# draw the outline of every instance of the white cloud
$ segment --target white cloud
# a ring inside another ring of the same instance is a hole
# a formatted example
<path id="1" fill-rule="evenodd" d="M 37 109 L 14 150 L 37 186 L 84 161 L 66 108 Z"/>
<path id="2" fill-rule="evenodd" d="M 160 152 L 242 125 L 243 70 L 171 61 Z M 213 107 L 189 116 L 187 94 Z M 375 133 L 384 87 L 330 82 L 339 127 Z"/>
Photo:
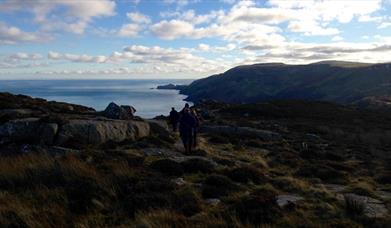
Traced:
<path id="1" fill-rule="evenodd" d="M 137 37 L 138 34 L 141 29 L 141 27 L 137 24 L 124 24 L 120 29 L 118 32 L 118 36 L 123 37 L 128 37 L 130 38 Z"/>
<path id="2" fill-rule="evenodd" d="M 210 50 L 210 46 L 208 44 L 204 44 L 202 43 L 198 45 L 197 49 L 201 51 L 209 51 Z"/>
<path id="3" fill-rule="evenodd" d="M 382 29 L 386 28 L 391 27 L 391 22 L 383 22 L 376 28 L 381 29 Z"/>
<path id="4" fill-rule="evenodd" d="M 335 36 L 330 40 L 335 41 L 342 41 L 344 38 L 340 36 Z"/>
<path id="5" fill-rule="evenodd" d="M 135 23 L 142 24 L 147 24 L 151 23 L 151 21 L 150 17 L 141 13 L 137 12 L 129 12 L 126 14 L 129 19 Z"/>
<path id="6" fill-rule="evenodd" d="M 164 20 L 160 22 L 156 24 L 155 24 L 151 27 L 151 31 L 160 38 L 169 40 L 190 36 L 194 29 L 193 25 L 187 22 L 179 20 L 174 20 L 166 21 L 168 20 Z"/>
<path id="7" fill-rule="evenodd" d="M 56 52 L 50 51 L 48 54 L 48 59 L 53 60 L 67 60 L 72 62 L 85 63 L 103 63 L 107 61 L 107 57 L 105 56 L 100 55 L 98 56 L 92 56 L 84 54 L 80 55 L 72 54 L 63 54 Z"/>
<path id="8" fill-rule="evenodd" d="M 288 28 L 290 31 L 304 33 L 304 35 L 310 36 L 319 35 L 335 35 L 340 33 L 339 29 L 333 28 L 325 28 L 321 26 L 315 22 L 309 21 L 293 21 L 289 23 Z"/>
<path id="9" fill-rule="evenodd" d="M 1 59 L 0 60 L 0 68 L 3 69 L 8 69 L 29 68 L 43 66 L 47 66 L 47 63 L 41 61 L 43 58 L 43 56 L 37 53 L 27 53 L 20 52 L 12 54 L 11 54 Z"/>
<path id="10" fill-rule="evenodd" d="M 24 53 L 20 52 L 8 56 L 7 59 L 14 60 L 18 60 L 16 61 L 23 60 L 38 60 L 43 58 L 41 54 L 35 53 Z"/>
<path id="11" fill-rule="evenodd" d="M 247 43 L 257 41 L 264 41 L 267 36 L 280 36 L 279 40 L 283 40 L 282 35 L 277 34 L 282 31 L 282 23 L 288 22 L 287 28 L 290 32 L 301 33 L 307 36 L 330 36 L 340 34 L 338 27 L 330 27 L 331 22 L 346 23 L 352 21 L 356 17 L 360 20 L 379 20 L 379 18 L 371 15 L 381 8 L 381 0 L 344 1 L 344 0 L 317 1 L 313 0 L 303 1 L 286 1 L 272 0 L 268 2 L 268 7 L 259 6 L 254 1 L 242 0 L 233 5 L 231 9 L 226 12 L 222 11 L 215 11 L 202 15 L 197 15 L 192 9 L 184 12 L 168 12 L 160 14 L 164 17 L 173 17 L 173 19 L 160 21 L 151 27 L 152 33 L 163 39 L 169 39 L 169 40 L 181 38 L 198 39 L 206 37 L 221 37 L 226 40 L 234 40 L 235 38 L 242 37 L 237 41 Z M 202 23 L 208 23 L 208 25 L 202 27 L 196 26 Z"/>
<path id="12" fill-rule="evenodd" d="M 41 25 L 41 29 L 45 31 L 62 30 L 78 34 L 80 34 L 84 32 L 88 25 L 94 18 L 99 17 L 113 16 L 115 13 L 115 2 L 110 0 L 75 1 L 71 0 L 53 0 L 49 1 L 45 0 L 28 1 L 22 0 L 8 0 L 0 5 L 0 12 L 5 13 L 11 13 L 15 11 L 27 11 L 33 13 L 34 17 L 34 22 Z"/>
<path id="13" fill-rule="evenodd" d="M 7 25 L 3 22 L 0 21 L 0 44 L 14 44 L 20 42 L 44 42 L 52 39 L 53 38 L 49 35 L 45 34 L 41 34 L 39 35 L 35 33 L 31 32 L 24 31 L 16 27 Z"/>
<path id="14" fill-rule="evenodd" d="M 214 60 L 212 60 L 192 54 L 193 49 L 185 48 L 174 49 L 172 48 L 164 48 L 157 46 L 152 46 L 133 45 L 125 47 L 121 52 L 114 52 L 108 56 L 92 56 L 86 55 L 64 54 L 52 51 L 48 53 L 48 59 L 53 60 L 62 60 L 81 63 L 106 63 L 106 65 L 117 64 L 122 66 L 108 69 L 103 73 L 114 73 L 113 69 L 118 73 L 130 73 L 135 71 L 120 70 L 118 68 L 129 69 L 129 63 L 132 69 L 138 68 L 140 73 L 189 73 L 210 74 L 217 73 L 232 67 L 231 63 Z M 101 73 L 102 71 L 81 70 L 80 72 L 86 73 L 87 72 Z M 234 45 L 230 44 L 223 48 L 231 49 L 236 48 Z M 67 71 L 75 74 L 79 70 Z M 65 73 L 62 70 L 61 73 Z"/>

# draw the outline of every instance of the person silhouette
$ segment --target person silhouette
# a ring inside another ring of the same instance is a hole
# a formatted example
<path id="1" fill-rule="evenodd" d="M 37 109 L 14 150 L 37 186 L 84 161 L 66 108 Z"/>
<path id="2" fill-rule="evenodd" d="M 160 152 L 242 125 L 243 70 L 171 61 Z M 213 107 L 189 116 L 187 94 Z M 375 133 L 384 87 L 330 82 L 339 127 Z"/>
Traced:
<path id="1" fill-rule="evenodd" d="M 190 154 L 192 149 L 193 143 L 193 131 L 196 125 L 196 121 L 191 112 L 190 108 L 186 107 L 182 110 L 182 111 L 179 122 L 179 131 L 182 142 L 185 150 L 185 154 Z"/>
<path id="2" fill-rule="evenodd" d="M 170 112 L 169 119 L 169 120 L 172 126 L 173 133 L 177 131 L 177 127 L 178 123 L 180 117 L 178 112 L 176 111 L 174 107 L 173 106 Z"/>

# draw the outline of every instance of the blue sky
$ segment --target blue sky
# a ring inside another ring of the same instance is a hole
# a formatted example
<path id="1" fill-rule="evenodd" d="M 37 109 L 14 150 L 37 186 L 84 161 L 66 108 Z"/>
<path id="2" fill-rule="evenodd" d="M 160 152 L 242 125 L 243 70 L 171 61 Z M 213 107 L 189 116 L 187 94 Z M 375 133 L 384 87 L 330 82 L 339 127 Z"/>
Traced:
<path id="1" fill-rule="evenodd" d="M 121 78 L 199 78 L 222 72 L 237 65 L 267 62 L 282 62 L 290 64 L 302 64 L 326 60 L 339 60 L 369 62 L 391 62 L 391 0 L 330 0 L 326 1 L 310 0 L 271 0 L 267 1 L 233 0 L 123 0 L 119 1 L 105 0 L 0 0 L 0 79 L 17 78 Z"/>

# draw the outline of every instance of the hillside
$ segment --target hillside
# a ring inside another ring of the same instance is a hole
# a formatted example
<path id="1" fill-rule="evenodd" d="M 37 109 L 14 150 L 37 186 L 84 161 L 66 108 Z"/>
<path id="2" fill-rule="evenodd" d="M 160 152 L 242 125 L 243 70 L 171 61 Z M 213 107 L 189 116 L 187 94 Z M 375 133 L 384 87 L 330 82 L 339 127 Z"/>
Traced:
<path id="1" fill-rule="evenodd" d="M 199 148 L 191 155 L 185 155 L 177 134 L 169 131 L 165 117 L 147 121 L 137 117 L 130 119 L 111 119 L 86 107 L 0 93 L 0 227 L 263 227 L 386 227 L 390 224 L 391 194 L 391 119 L 388 113 L 357 110 L 328 102 L 290 101 L 277 101 L 253 104 L 230 104 L 211 102 L 200 103 L 195 107 L 204 119 L 200 129 Z"/>
<path id="2" fill-rule="evenodd" d="M 293 99 L 316 100 L 330 101 L 345 104 L 359 103 L 363 100 L 369 101 L 373 100 L 375 104 L 378 97 L 391 96 L 391 64 L 371 64 L 347 62 L 330 61 L 322 62 L 305 65 L 288 65 L 280 63 L 269 64 L 260 64 L 240 66 L 231 69 L 222 74 L 214 75 L 204 79 L 196 80 L 187 87 L 182 89 L 181 93 L 188 95 L 188 100 L 195 102 L 204 99 L 213 99 L 219 101 L 234 103 L 249 103 L 277 99 Z"/>

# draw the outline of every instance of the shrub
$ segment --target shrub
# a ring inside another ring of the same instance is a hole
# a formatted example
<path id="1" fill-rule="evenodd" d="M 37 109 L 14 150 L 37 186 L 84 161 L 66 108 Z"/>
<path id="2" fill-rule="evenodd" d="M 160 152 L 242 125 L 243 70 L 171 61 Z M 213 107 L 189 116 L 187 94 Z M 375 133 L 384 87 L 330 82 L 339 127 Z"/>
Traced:
<path id="1" fill-rule="evenodd" d="M 128 155 L 126 158 L 127 164 L 132 167 L 139 166 L 141 166 L 143 163 L 145 159 L 144 157 L 136 155 Z"/>
<path id="2" fill-rule="evenodd" d="M 251 181 L 256 184 L 260 184 L 265 182 L 265 177 L 263 173 L 259 170 L 251 166 L 242 166 L 244 167 L 235 168 L 229 171 L 228 170 L 227 176 L 233 180 L 237 182 L 243 183 L 247 183 Z"/>
<path id="3" fill-rule="evenodd" d="M 169 159 L 161 159 L 151 163 L 150 167 L 155 170 L 167 175 L 174 176 L 181 176 L 183 173 L 183 168 L 181 164 L 173 160 Z"/>
<path id="4" fill-rule="evenodd" d="M 346 176 L 344 173 L 325 165 L 319 164 L 308 164 L 299 168 L 299 169 L 296 173 L 296 175 L 313 178 L 313 177 L 318 178 L 319 178 L 324 181 L 329 181 L 337 183 L 342 182 L 346 180 Z"/>
<path id="5" fill-rule="evenodd" d="M 25 228 L 29 227 L 22 218 L 19 217 L 18 214 L 13 211 L 1 211 L 0 214 L 0 227 L 6 227 Z"/>
<path id="6" fill-rule="evenodd" d="M 355 193 L 359 195 L 370 196 L 374 196 L 374 188 L 369 184 L 365 182 L 359 182 L 354 184 L 350 187 L 349 192 Z"/>
<path id="7" fill-rule="evenodd" d="M 214 165 L 209 161 L 204 159 L 196 158 L 192 158 L 182 162 L 182 164 L 186 173 L 199 173 L 197 172 L 204 173 L 210 173 L 214 171 Z"/>
<path id="8" fill-rule="evenodd" d="M 381 184 L 390 184 L 391 182 L 391 171 L 386 171 L 382 173 L 381 173 L 375 177 L 376 181 L 380 183 Z"/>
<path id="9" fill-rule="evenodd" d="M 222 196 L 225 196 L 230 192 L 238 188 L 237 187 L 230 179 L 225 176 L 222 175 L 212 174 L 205 179 L 202 186 L 202 196 L 205 198 L 218 198 Z"/>
<path id="10" fill-rule="evenodd" d="M 186 216 L 191 216 L 200 212 L 201 210 L 201 203 L 199 198 L 195 193 L 194 191 L 188 188 L 187 188 L 179 190 L 175 195 L 174 198 L 173 210 L 174 209 L 183 214 Z"/>
<path id="11" fill-rule="evenodd" d="M 152 209 L 163 208 L 171 208 L 174 196 L 173 192 L 174 190 L 174 186 L 169 179 L 162 177 L 147 177 L 149 176 L 138 179 L 131 180 L 130 184 L 123 183 L 123 186 L 117 186 L 116 192 L 118 200 L 120 203 L 119 205 L 133 217 L 137 211 L 144 211 Z"/>
<path id="12" fill-rule="evenodd" d="M 257 225 L 272 223 L 277 218 L 281 215 L 280 210 L 276 202 L 276 195 L 272 192 L 266 191 L 264 192 L 260 192 L 254 193 L 248 196 L 243 197 L 237 202 L 233 206 L 234 210 L 242 222 L 248 222 L 252 224 Z"/>
<path id="13" fill-rule="evenodd" d="M 81 214 L 86 212 L 93 206 L 92 201 L 93 198 L 101 197 L 102 191 L 96 183 L 91 179 L 84 177 L 77 177 L 67 182 L 65 188 L 65 192 L 68 200 L 68 204 L 70 211 L 77 214 Z"/>

